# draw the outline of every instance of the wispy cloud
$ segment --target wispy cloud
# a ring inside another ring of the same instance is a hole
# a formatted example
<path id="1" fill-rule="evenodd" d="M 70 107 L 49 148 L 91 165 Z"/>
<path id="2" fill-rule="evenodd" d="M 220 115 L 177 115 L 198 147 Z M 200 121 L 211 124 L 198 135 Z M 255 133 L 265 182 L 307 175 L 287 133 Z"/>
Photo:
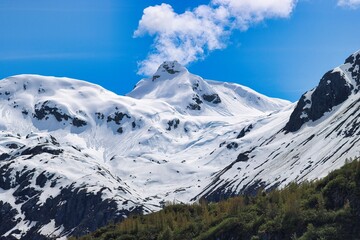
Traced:
<path id="1" fill-rule="evenodd" d="M 360 6 L 360 0 L 339 0 L 338 3 L 339 6 L 352 8 L 356 8 Z"/>
<path id="2" fill-rule="evenodd" d="M 253 25 L 269 18 L 285 18 L 289 17 L 296 4 L 297 0 L 213 0 L 207 5 L 201 5 L 191 10 L 181 13 L 176 13 L 170 4 L 163 4 L 149 7 L 145 9 L 137 30 L 134 33 L 134 37 L 140 37 L 146 35 L 154 36 L 152 51 L 148 54 L 147 58 L 139 63 L 139 69 L 138 73 L 144 75 L 151 75 L 162 62 L 166 60 L 176 60 L 185 65 L 206 57 L 212 51 L 225 48 L 229 37 L 234 30 L 239 30 L 244 31 Z"/>

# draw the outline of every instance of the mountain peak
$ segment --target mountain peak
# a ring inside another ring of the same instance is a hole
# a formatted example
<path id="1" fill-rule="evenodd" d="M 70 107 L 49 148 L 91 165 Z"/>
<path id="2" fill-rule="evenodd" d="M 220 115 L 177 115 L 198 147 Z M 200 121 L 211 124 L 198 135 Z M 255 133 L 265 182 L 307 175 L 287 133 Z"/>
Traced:
<path id="1" fill-rule="evenodd" d="M 152 79 L 154 81 L 158 79 L 171 79 L 185 72 L 189 72 L 188 71 L 186 68 L 176 61 L 165 61 L 160 65 L 158 69 L 153 76 Z"/>
<path id="2" fill-rule="evenodd" d="M 349 56 L 345 61 L 345 64 L 360 65 L 360 50 L 358 50 L 358 51 Z"/>
<path id="3" fill-rule="evenodd" d="M 296 107 L 284 129 L 288 132 L 296 132 L 306 123 L 310 121 L 316 121 L 325 115 L 325 113 L 331 112 L 333 108 L 343 103 L 353 94 L 357 94 L 360 90 L 360 50 L 359 50 L 348 57 L 343 65 L 329 71 L 322 77 L 317 87 L 303 94 L 298 102 Z"/>
<path id="4" fill-rule="evenodd" d="M 220 116 L 251 115 L 257 115 L 278 110 L 288 104 L 288 102 L 276 99 L 271 99 L 245 87 L 235 84 L 205 80 L 199 76 L 192 74 L 184 67 L 176 61 L 162 63 L 153 77 L 143 79 L 138 82 L 133 90 L 127 96 L 138 99 L 144 99 L 159 100 L 165 102 L 170 105 L 180 113 L 188 115 L 199 116 Z"/>

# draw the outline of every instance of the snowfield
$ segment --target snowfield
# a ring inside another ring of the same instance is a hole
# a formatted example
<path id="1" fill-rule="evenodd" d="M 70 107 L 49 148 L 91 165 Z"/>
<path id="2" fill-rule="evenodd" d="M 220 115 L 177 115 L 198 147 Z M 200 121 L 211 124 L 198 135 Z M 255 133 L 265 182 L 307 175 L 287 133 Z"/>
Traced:
<path id="1" fill-rule="evenodd" d="M 83 81 L 66 78 L 47 77 L 34 75 L 19 75 L 0 80 L 0 215 L 1 222 L 0 235 L 10 239 L 35 239 L 40 236 L 51 237 L 65 237 L 69 235 L 82 235 L 112 221 L 119 221 L 132 213 L 145 213 L 161 209 L 167 200 L 187 203 L 197 201 L 202 197 L 215 201 L 239 194 L 254 194 L 258 188 L 270 189 L 284 186 L 293 181 L 299 182 L 325 176 L 329 171 L 341 167 L 346 159 L 359 155 L 360 127 L 359 120 L 360 52 L 349 56 L 345 64 L 325 74 L 318 87 L 304 94 L 297 103 L 267 97 L 241 85 L 207 80 L 192 74 L 176 62 L 164 62 L 152 77 L 141 80 L 132 92 L 124 96 L 119 96 L 99 86 Z"/>

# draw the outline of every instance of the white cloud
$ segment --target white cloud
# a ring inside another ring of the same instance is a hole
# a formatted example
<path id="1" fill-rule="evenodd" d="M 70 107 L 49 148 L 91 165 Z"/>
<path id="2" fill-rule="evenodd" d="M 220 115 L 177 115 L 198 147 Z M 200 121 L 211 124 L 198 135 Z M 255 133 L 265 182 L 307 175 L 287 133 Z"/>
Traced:
<path id="1" fill-rule="evenodd" d="M 284 18 L 289 17 L 296 3 L 296 0 L 212 0 L 212 4 L 219 5 L 224 7 L 228 10 L 235 20 L 236 27 L 242 29 L 247 29 L 251 24 L 255 23 L 260 22 L 267 18 Z"/>
<path id="2" fill-rule="evenodd" d="M 360 0 L 339 0 L 338 3 L 339 6 L 345 7 L 356 8 L 360 6 Z"/>
<path id="3" fill-rule="evenodd" d="M 164 4 L 149 7 L 145 9 L 142 18 L 139 22 L 138 28 L 134 33 L 134 37 L 139 37 L 147 34 L 154 37 L 153 49 L 148 55 L 146 59 L 139 63 L 139 74 L 151 75 L 163 61 L 171 60 L 175 60 L 185 65 L 205 57 L 211 51 L 225 48 L 227 40 L 231 33 L 235 29 L 246 30 L 251 24 L 255 24 L 269 18 L 280 18 L 289 17 L 297 0 L 213 0 L 207 5 L 201 5 L 192 10 L 180 14 L 176 13 L 170 5 Z"/>
<path id="4" fill-rule="evenodd" d="M 151 75 L 161 63 L 166 60 L 176 60 L 182 64 L 187 64 L 202 58 L 206 55 L 206 52 L 225 47 L 224 40 L 228 35 L 228 32 L 224 26 L 228 13 L 222 8 L 214 9 L 204 5 L 200 6 L 192 11 L 188 11 L 184 13 L 180 14 L 175 13 L 172 7 L 166 4 L 145 8 L 142 19 L 140 20 L 138 29 L 135 31 L 134 36 L 137 37 L 147 34 L 154 36 L 154 49 L 145 60 L 140 63 L 139 74 Z"/>

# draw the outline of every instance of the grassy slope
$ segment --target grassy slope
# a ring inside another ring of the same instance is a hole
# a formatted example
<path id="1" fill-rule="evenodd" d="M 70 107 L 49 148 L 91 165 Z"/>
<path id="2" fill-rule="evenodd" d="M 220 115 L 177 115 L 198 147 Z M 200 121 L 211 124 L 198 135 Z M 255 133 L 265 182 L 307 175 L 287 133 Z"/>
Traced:
<path id="1" fill-rule="evenodd" d="M 189 205 L 169 205 L 162 211 L 144 216 L 134 216 L 118 224 L 112 224 L 80 239 L 177 239 L 181 240 L 188 239 L 262 239 L 266 240 L 277 239 L 360 239 L 360 162 L 356 160 L 347 164 L 342 168 L 333 172 L 323 179 L 315 182 L 299 184 L 292 184 L 281 190 L 277 190 L 267 193 L 261 192 L 255 197 L 241 196 L 217 203 L 204 203 Z"/>

